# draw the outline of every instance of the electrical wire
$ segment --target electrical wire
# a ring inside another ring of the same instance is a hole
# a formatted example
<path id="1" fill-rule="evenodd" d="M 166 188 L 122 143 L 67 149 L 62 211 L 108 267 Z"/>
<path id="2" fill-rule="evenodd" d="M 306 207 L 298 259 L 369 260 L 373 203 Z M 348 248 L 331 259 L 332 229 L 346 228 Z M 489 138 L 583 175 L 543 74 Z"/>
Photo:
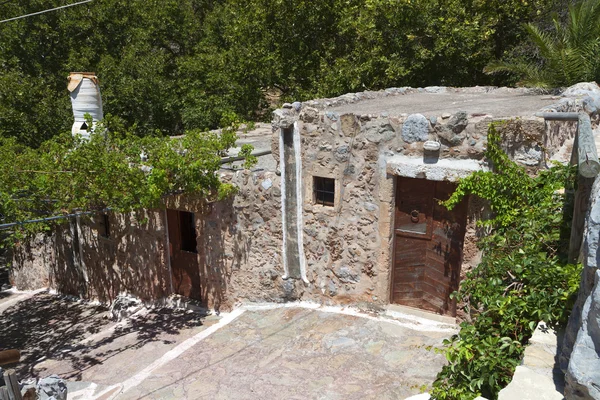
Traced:
<path id="1" fill-rule="evenodd" d="M 85 0 L 79 2 L 66 5 L 46 10 L 33 13 L 20 16 L 7 19 L 0 21 L 0 23 L 3 23 L 12 21 L 32 16 L 38 15 L 49 12 L 66 8 L 90 2 L 94 0 Z"/>

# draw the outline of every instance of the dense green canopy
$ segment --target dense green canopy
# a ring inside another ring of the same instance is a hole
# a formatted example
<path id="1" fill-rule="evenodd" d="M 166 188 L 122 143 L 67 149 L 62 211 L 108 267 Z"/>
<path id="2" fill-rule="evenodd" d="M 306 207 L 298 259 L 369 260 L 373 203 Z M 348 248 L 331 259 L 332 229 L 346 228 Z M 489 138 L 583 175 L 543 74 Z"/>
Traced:
<path id="1" fill-rule="evenodd" d="M 524 39 L 523 23 L 534 22 L 543 26 L 551 10 L 561 10 L 560 0 L 326 0 L 319 1 L 247 0 L 95 0 L 89 3 L 15 21 L 0 23 L 0 136 L 17 138 L 20 143 L 37 146 L 44 140 L 68 129 L 72 122 L 66 79 L 70 71 L 94 71 L 99 76 L 105 104 L 105 112 L 123 119 L 126 125 L 139 135 L 180 133 L 188 129 L 216 127 L 224 116 L 251 119 L 264 118 L 272 100 L 304 100 L 319 96 L 331 96 L 353 91 L 399 86 L 450 85 L 457 86 L 509 82 L 510 77 L 484 75 L 483 68 L 491 60 L 503 57 Z M 23 0 L 0 3 L 0 20 L 67 4 L 61 0 Z"/>

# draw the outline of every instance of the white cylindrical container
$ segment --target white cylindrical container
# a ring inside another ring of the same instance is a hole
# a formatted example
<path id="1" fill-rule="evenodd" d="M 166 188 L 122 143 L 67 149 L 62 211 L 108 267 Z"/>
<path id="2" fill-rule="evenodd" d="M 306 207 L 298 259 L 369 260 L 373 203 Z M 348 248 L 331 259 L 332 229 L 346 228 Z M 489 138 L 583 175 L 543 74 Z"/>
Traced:
<path id="1" fill-rule="evenodd" d="M 102 100 L 97 78 L 94 73 L 85 73 L 75 72 L 70 74 L 68 88 L 70 95 L 74 117 L 75 120 L 72 126 L 72 135 L 80 134 L 84 139 L 89 139 L 90 133 L 97 122 L 103 119 L 103 115 Z M 85 114 L 90 114 L 93 121 L 93 126 L 89 127 L 85 120 Z"/>

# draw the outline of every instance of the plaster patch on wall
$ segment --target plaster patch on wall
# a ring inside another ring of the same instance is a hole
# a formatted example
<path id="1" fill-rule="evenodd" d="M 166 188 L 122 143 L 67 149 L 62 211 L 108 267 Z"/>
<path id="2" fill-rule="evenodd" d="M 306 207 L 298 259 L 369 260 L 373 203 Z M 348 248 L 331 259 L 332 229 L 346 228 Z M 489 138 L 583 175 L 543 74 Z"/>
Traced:
<path id="1" fill-rule="evenodd" d="M 455 182 L 462 178 L 469 176 L 472 173 L 478 171 L 488 171 L 487 167 L 483 164 L 476 160 L 466 160 L 440 159 L 433 163 L 427 163 L 421 158 L 413 158 L 400 155 L 387 158 L 387 166 L 386 170 L 390 174 L 404 177 L 425 179 L 435 181 L 444 181 Z"/>
<path id="2" fill-rule="evenodd" d="M 302 181 L 302 166 L 301 147 L 300 132 L 298 126 L 298 122 L 294 122 L 294 146 L 296 161 L 296 182 L 297 188 L 296 192 L 297 198 L 297 215 L 298 251 L 301 275 L 303 281 L 308 284 L 309 282 L 306 275 L 306 262 L 304 250 L 303 233 L 303 210 Z"/>
<path id="3" fill-rule="evenodd" d="M 287 251 L 286 247 L 287 243 L 287 233 L 285 228 L 287 222 L 287 218 L 285 210 L 286 197 L 285 166 L 284 146 L 283 139 L 283 131 L 281 128 L 279 131 L 279 143 L 280 165 L 281 187 L 281 201 L 282 223 L 282 233 L 283 237 L 282 242 L 282 256 L 284 271 L 283 279 L 289 279 L 289 272 L 287 262 Z"/>

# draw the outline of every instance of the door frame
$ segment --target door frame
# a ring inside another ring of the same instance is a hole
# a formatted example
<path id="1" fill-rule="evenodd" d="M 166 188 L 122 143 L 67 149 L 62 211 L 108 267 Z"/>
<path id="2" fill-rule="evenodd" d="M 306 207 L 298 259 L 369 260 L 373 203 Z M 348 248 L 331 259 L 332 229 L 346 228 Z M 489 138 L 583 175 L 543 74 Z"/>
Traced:
<path id="1" fill-rule="evenodd" d="M 400 304 L 394 303 L 394 274 L 395 266 L 397 241 L 396 238 L 396 211 L 398 196 L 398 187 L 400 179 L 422 179 L 435 184 L 438 182 L 442 182 L 457 183 L 450 181 L 440 181 L 423 178 L 417 178 L 394 175 L 393 178 L 392 200 L 391 215 L 390 222 L 391 220 L 391 234 L 390 255 L 389 259 L 390 265 L 388 292 L 388 303 L 394 305 L 411 308 L 416 310 L 434 315 L 441 315 L 429 310 L 411 307 Z M 460 259 L 458 267 L 459 269 L 458 274 L 457 291 L 460 287 L 461 281 L 460 277 L 462 270 L 462 266 L 464 259 L 464 237 L 466 236 L 467 222 L 469 212 L 470 196 L 466 196 L 462 201 L 466 202 L 465 221 L 464 234 L 460 250 Z M 419 239 L 419 236 L 413 238 Z"/>

